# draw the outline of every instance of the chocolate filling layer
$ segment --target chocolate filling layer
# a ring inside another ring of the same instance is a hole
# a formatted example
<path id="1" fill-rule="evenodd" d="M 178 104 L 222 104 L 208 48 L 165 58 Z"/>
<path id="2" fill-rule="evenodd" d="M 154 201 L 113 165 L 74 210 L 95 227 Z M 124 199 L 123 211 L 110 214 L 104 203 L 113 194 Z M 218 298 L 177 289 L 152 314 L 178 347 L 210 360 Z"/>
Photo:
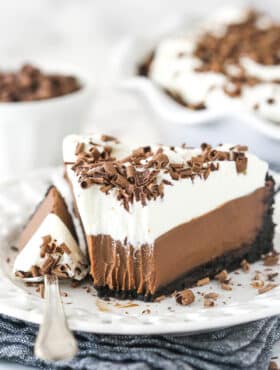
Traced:
<path id="1" fill-rule="evenodd" d="M 44 198 L 35 211 L 26 225 L 21 234 L 17 245 L 19 249 L 22 249 L 30 239 L 42 223 L 49 213 L 53 213 L 57 215 L 63 222 L 72 234 L 77 241 L 77 238 L 72 218 L 68 211 L 67 206 L 63 198 L 59 192 L 56 187 L 52 186 L 48 190 Z"/>
<path id="2" fill-rule="evenodd" d="M 205 276 L 212 276 L 224 268 L 231 270 L 238 267 L 243 258 L 253 262 L 272 249 L 272 242 L 274 227 L 272 220 L 272 210 L 274 182 L 270 178 L 264 187 L 257 190 L 251 194 L 231 201 L 209 213 L 177 227 L 164 234 L 156 240 L 154 246 L 144 245 L 140 249 L 135 249 L 130 245 L 124 245 L 119 241 L 114 241 L 109 235 L 87 236 L 89 253 L 91 262 L 91 274 L 94 280 L 94 284 L 100 295 L 113 295 L 124 298 L 128 297 L 149 299 L 157 295 L 194 284 L 197 280 Z"/>

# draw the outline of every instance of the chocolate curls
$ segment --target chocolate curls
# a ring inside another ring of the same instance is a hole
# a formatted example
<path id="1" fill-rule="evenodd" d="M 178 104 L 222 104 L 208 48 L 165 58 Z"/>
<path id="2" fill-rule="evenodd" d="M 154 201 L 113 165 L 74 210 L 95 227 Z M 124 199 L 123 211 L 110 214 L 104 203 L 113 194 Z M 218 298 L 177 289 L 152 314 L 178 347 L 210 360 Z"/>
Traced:
<path id="1" fill-rule="evenodd" d="M 18 71 L 12 72 L 0 72 L 0 102 L 17 102 L 43 100 L 65 95 L 72 93 L 81 89 L 81 86 L 78 80 L 72 76 L 57 74 L 48 74 L 43 72 L 35 66 L 28 64 L 24 64 Z"/>
<path id="2" fill-rule="evenodd" d="M 93 185 L 100 185 L 99 189 L 106 194 L 114 190 L 117 198 L 122 204 L 127 211 L 129 211 L 129 205 L 136 201 L 145 206 L 148 201 L 164 197 L 164 187 L 173 185 L 171 181 L 158 175 L 168 175 L 175 181 L 188 178 L 193 181 L 195 177 L 203 178 L 205 181 L 213 171 L 218 171 L 220 167 L 219 162 L 224 161 L 235 161 L 236 165 L 236 171 L 239 173 L 245 173 L 247 166 L 247 157 L 244 155 L 248 148 L 244 146 L 237 146 L 233 147 L 228 151 L 214 149 L 208 144 L 203 143 L 201 146 L 201 154 L 194 156 L 189 160 L 183 163 L 172 163 L 161 146 L 155 153 L 149 146 L 139 148 L 132 151 L 131 155 L 117 161 L 112 155 L 112 147 L 108 145 L 99 145 L 94 143 L 90 143 L 90 148 L 86 153 L 84 144 L 78 143 L 75 151 L 77 158 L 72 167 L 78 177 L 81 188 L 87 188 Z M 176 148 L 170 148 L 172 151 Z"/>
<path id="3" fill-rule="evenodd" d="M 222 36 L 218 36 L 210 32 L 208 32 L 201 36 L 194 51 L 194 56 L 200 59 L 201 65 L 195 70 L 198 72 L 210 72 L 221 73 L 227 76 L 228 82 L 224 87 L 224 92 L 232 97 L 241 96 L 243 85 L 253 86 L 263 81 L 248 75 L 240 64 L 241 57 L 248 57 L 256 62 L 268 66 L 280 64 L 280 57 L 279 53 L 280 45 L 280 25 L 271 22 L 264 27 L 259 26 L 262 20 L 262 14 L 251 10 L 245 20 L 238 23 L 229 24 Z M 276 84 L 280 81 L 272 81 Z"/>

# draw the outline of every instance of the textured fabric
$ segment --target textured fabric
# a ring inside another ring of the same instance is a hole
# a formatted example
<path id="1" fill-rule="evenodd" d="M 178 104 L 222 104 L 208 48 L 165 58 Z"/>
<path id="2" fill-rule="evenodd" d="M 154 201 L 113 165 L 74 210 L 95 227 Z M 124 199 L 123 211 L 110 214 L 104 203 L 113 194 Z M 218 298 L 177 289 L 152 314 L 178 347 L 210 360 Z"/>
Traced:
<path id="1" fill-rule="evenodd" d="M 268 368 L 272 345 L 275 341 L 280 339 L 280 318 L 274 317 L 258 321 L 244 325 L 204 334 L 188 336 L 121 336 L 99 335 L 77 332 L 76 337 L 79 343 L 79 353 L 76 358 L 68 362 L 47 363 L 33 358 L 33 346 L 38 327 L 34 325 L 0 315 L 0 358 L 44 369 L 114 369 L 144 370 L 153 368 L 171 370 L 183 369 L 232 370 L 244 369 L 249 370 L 264 370 Z"/>

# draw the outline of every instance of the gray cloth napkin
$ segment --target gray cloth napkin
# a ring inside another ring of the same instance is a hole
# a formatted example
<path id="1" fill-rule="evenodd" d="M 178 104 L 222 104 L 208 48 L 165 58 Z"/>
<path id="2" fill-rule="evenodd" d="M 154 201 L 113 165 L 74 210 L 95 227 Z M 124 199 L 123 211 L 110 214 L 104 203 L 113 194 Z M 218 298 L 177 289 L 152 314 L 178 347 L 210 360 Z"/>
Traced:
<path id="1" fill-rule="evenodd" d="M 98 335 L 81 332 L 74 333 L 79 343 L 79 352 L 76 358 L 70 361 L 62 361 L 54 363 L 40 361 L 33 356 L 33 346 L 38 326 L 4 316 L 0 316 L 0 358 L 44 369 L 86 369 L 123 369 L 134 370 L 159 369 L 173 370 L 178 369 L 235 370 L 243 369 L 250 370 L 267 370 L 270 359 L 272 346 L 274 342 L 280 339 L 280 317 L 274 317 L 239 326 L 203 334 L 188 336 L 175 336 L 171 335 L 153 336 L 132 336 Z"/>

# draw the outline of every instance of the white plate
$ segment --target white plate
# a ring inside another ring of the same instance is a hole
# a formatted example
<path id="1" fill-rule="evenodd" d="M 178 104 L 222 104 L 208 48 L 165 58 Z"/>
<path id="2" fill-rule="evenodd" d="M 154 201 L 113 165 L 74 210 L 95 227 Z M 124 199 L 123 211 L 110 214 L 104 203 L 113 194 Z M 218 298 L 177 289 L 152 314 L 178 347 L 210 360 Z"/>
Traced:
<path id="1" fill-rule="evenodd" d="M 71 289 L 68 284 L 61 285 L 61 290 L 68 295 L 62 298 L 71 329 L 100 333 L 129 334 L 191 333 L 235 325 L 273 315 L 280 314 L 280 287 L 260 296 L 254 288 L 250 287 L 250 282 L 255 270 L 265 271 L 261 262 L 251 265 L 250 273 L 231 274 L 234 286 L 231 292 L 220 290 L 216 280 L 201 288 L 195 288 L 196 301 L 191 306 L 181 306 L 175 303 L 174 297 L 167 298 L 159 303 L 146 303 L 138 301 L 129 302 L 112 299 L 108 302 L 98 299 L 89 281 L 82 285 L 89 288 L 89 292 L 82 287 Z M 40 323 L 42 317 L 43 301 L 35 292 L 35 288 L 25 287 L 23 283 L 14 279 L 11 273 L 11 267 L 15 254 L 10 247 L 15 241 L 21 228 L 50 184 L 54 182 L 69 200 L 68 189 L 62 177 L 62 169 L 49 169 L 38 171 L 20 180 L 13 180 L 0 184 L 0 313 L 8 315 L 35 323 Z M 213 308 L 203 308 L 203 300 L 199 292 L 210 292 L 213 291 L 219 293 L 220 297 Z M 276 210 L 275 219 L 280 225 L 280 200 L 278 195 L 276 203 Z M 275 246 L 280 246 L 280 231 L 278 227 Z M 274 266 L 273 271 L 280 273 L 280 266 Z"/>
<path id="2" fill-rule="evenodd" d="M 112 57 L 115 68 L 114 73 L 116 81 L 116 86 L 131 91 L 137 92 L 144 96 L 154 111 L 158 114 L 160 118 L 168 122 L 173 130 L 179 130 L 183 127 L 187 127 L 210 123 L 217 120 L 229 117 L 242 120 L 246 124 L 252 127 L 258 132 L 274 140 L 280 140 L 280 123 L 273 123 L 252 112 L 247 110 L 237 111 L 234 103 L 232 108 L 227 107 L 211 108 L 203 110 L 194 111 L 185 107 L 178 103 L 171 97 L 164 93 L 162 89 L 150 79 L 145 77 L 137 76 L 137 71 L 140 64 L 154 48 L 160 39 L 165 35 L 171 35 L 182 34 L 182 23 L 185 31 L 191 28 L 180 20 L 177 27 L 164 32 L 159 35 L 147 39 L 143 38 L 131 37 L 124 38 L 115 49 Z"/>

